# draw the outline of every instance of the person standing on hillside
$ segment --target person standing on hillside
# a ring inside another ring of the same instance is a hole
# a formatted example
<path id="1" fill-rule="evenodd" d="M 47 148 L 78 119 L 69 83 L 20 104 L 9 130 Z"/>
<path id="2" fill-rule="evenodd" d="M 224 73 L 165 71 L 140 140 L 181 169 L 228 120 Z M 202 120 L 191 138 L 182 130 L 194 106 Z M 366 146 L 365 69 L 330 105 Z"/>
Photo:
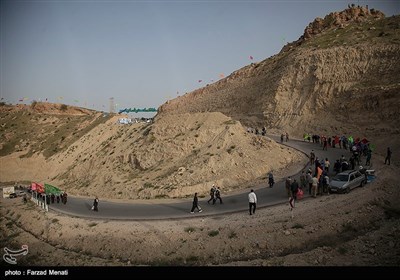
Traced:
<path id="1" fill-rule="evenodd" d="M 198 202 L 197 191 L 194 196 L 192 208 L 190 213 L 193 214 L 194 214 L 195 207 L 196 208 L 197 208 L 199 213 L 203 212 L 202 211 L 201 207 L 199 206 Z"/>
<path id="2" fill-rule="evenodd" d="M 325 170 L 328 174 L 329 172 L 330 163 L 328 159 L 328 158 L 325 158 Z"/>
<path id="3" fill-rule="evenodd" d="M 364 164 L 370 166 L 371 162 L 370 164 L 372 153 L 372 152 L 370 148 L 368 148 L 367 153 L 366 160 L 366 164 Z"/>
<path id="4" fill-rule="evenodd" d="M 248 194 L 249 204 L 249 209 L 250 215 L 254 214 L 256 209 L 257 199 L 256 193 L 255 195 L 253 188 L 252 190 L 251 188 L 251 192 Z"/>
<path id="5" fill-rule="evenodd" d="M 294 216 L 295 200 L 297 200 L 293 197 L 290 197 L 289 200 L 289 204 L 291 213 L 291 217 L 293 220 Z"/>
<path id="6" fill-rule="evenodd" d="M 390 163 L 392 152 L 389 146 L 387 149 L 387 154 L 385 160 L 385 165 L 388 161 L 388 165 L 390 165 Z"/>

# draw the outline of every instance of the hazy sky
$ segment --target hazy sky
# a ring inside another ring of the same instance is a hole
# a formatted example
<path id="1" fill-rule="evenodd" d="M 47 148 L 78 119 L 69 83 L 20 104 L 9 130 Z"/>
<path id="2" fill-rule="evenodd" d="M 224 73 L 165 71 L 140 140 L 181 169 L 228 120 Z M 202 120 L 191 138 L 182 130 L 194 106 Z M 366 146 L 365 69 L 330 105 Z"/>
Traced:
<path id="1" fill-rule="evenodd" d="M 117 109 L 158 107 L 167 100 L 219 80 L 222 74 L 227 76 L 234 71 L 253 62 L 259 62 L 279 52 L 285 43 L 297 40 L 303 33 L 305 27 L 317 17 L 322 17 L 331 12 L 344 10 L 350 2 L 380 10 L 388 16 L 400 13 L 400 1 L 329 1 L 325 0 L 313 1 L 155 1 L 22 1 L 15 0 L 9 1 L 0 0 L 0 17 L 0 95 L 3 102 L 29 104 L 34 100 L 61 103 L 109 111 L 109 100 L 112 96 Z"/>

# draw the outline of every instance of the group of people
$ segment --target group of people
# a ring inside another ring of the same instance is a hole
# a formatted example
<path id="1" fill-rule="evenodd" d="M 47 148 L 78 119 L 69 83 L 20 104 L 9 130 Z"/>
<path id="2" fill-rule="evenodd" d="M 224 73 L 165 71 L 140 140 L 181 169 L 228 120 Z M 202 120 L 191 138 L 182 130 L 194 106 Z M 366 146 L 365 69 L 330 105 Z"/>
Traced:
<path id="1" fill-rule="evenodd" d="M 209 204 L 211 200 L 213 205 L 214 205 L 217 199 L 220 201 L 220 204 L 223 204 L 221 196 L 221 193 L 219 187 L 216 187 L 215 184 L 213 184 L 210 190 L 210 199 L 206 202 Z"/>
<path id="2" fill-rule="evenodd" d="M 247 132 L 251 133 L 255 133 L 257 135 L 262 134 L 260 135 L 265 136 L 266 134 L 266 127 L 264 127 L 260 130 L 257 128 L 254 129 L 250 127 L 248 127 L 247 130 Z"/>
<path id="3" fill-rule="evenodd" d="M 288 132 L 285 132 L 285 134 L 282 133 L 280 137 L 281 144 L 282 142 L 283 144 L 285 138 L 287 143 L 289 140 L 289 136 Z"/>
<path id="4" fill-rule="evenodd" d="M 290 175 L 285 182 L 285 186 L 289 200 L 290 209 L 292 212 L 296 200 L 302 196 L 308 185 L 308 193 L 314 197 L 318 194 L 320 194 L 328 192 L 329 178 L 329 171 L 330 163 L 328 158 L 320 160 L 316 156 L 313 149 L 310 154 L 310 162 L 311 166 L 315 165 L 315 170 L 314 175 L 311 168 L 306 172 L 303 170 L 300 176 L 300 184 L 294 177 L 293 181 Z M 222 205 L 223 203 L 220 188 L 213 184 L 209 193 L 211 198 L 207 201 L 208 205 L 211 201 L 213 206 L 218 199 Z M 248 195 L 249 207 L 249 214 L 252 215 L 256 212 L 257 196 L 252 188 Z M 343 155 L 343 156 L 334 163 L 334 171 L 337 173 L 345 170 L 349 167 L 347 162 Z M 200 213 L 203 211 L 198 202 L 198 195 L 197 191 L 194 195 L 192 206 L 190 213 L 194 214 L 195 208 Z M 353 160 L 351 164 L 352 169 L 354 169 L 354 165 L 359 158 L 357 156 L 358 149 L 352 149 L 353 155 L 352 154 Z M 271 171 L 268 175 L 268 184 L 271 189 L 274 185 L 275 181 Z M 98 212 L 99 198 L 95 197 L 91 210 Z M 389 166 L 392 152 L 388 146 L 385 161 Z M 371 157 L 370 153 L 371 151 L 368 147 L 366 163 L 370 162 Z M 288 134 L 281 134 L 281 143 L 286 135 L 286 142 L 289 138 Z M 313 141 L 318 143 L 320 138 L 316 135 L 313 135 Z M 310 142 L 310 134 L 306 137 Z M 325 139 L 322 142 L 332 142 Z M 348 144 L 346 140 L 342 141 L 347 144 Z M 353 144 L 350 149 L 354 146 Z"/>
<path id="5" fill-rule="evenodd" d="M 220 204 L 223 204 L 222 199 L 220 195 L 220 189 L 213 184 L 210 190 L 210 198 L 207 202 L 209 205 L 210 201 L 212 201 L 214 205 L 217 199 L 221 200 L 220 201 Z M 249 211 L 250 215 L 254 214 L 256 210 L 257 197 L 252 188 L 249 194 L 248 193 L 249 207 Z M 195 208 L 200 213 L 203 211 L 199 204 L 198 199 L 198 193 L 196 192 L 193 199 L 192 207 L 190 211 L 191 214 L 194 214 Z"/>
<path id="6" fill-rule="evenodd" d="M 47 205 L 56 203 L 60 203 L 66 204 L 68 196 L 66 192 L 62 192 L 64 193 L 56 194 L 52 194 L 36 193 L 36 198 L 38 199 L 42 199 Z"/>

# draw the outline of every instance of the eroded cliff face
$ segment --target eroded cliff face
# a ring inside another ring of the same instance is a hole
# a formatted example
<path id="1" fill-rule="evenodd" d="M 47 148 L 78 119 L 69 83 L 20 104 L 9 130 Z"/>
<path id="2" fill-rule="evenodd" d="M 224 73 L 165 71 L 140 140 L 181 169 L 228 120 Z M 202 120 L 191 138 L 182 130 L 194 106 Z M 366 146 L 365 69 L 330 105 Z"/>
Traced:
<path id="1" fill-rule="evenodd" d="M 252 64 L 234 72 L 224 79 L 168 102 L 159 109 L 160 115 L 193 112 L 219 111 L 240 121 L 244 126 L 266 126 L 270 129 L 284 130 L 299 137 L 305 132 L 313 133 L 344 134 L 350 133 L 371 136 L 398 134 L 397 124 L 399 117 L 397 113 L 399 101 L 400 79 L 400 16 L 378 19 L 382 14 L 375 12 L 364 21 L 353 21 L 346 26 L 329 28 L 300 43 L 285 46 L 280 53 L 256 64 Z"/>

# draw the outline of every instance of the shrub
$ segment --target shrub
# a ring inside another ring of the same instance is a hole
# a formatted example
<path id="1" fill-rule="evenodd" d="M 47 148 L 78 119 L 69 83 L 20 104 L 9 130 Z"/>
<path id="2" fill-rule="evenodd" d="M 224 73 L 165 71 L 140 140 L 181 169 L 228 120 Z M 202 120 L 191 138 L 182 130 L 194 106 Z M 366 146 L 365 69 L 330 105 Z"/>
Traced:
<path id="1" fill-rule="evenodd" d="M 237 236 L 237 234 L 232 230 L 228 236 L 229 239 L 236 238 Z"/>
<path id="2" fill-rule="evenodd" d="M 299 229 L 299 228 L 303 229 L 305 227 L 301 224 L 297 223 L 293 225 L 292 228 L 295 229 Z"/>
<path id="3" fill-rule="evenodd" d="M 186 227 L 184 230 L 185 232 L 190 233 L 195 231 L 195 228 L 193 227 Z"/>
<path id="4" fill-rule="evenodd" d="M 31 107 L 33 110 L 36 106 L 38 102 L 35 100 L 34 99 L 31 103 Z"/>
<path id="5" fill-rule="evenodd" d="M 213 237 L 218 235 L 219 233 L 219 231 L 217 230 L 211 230 L 213 231 L 209 231 L 208 234 L 210 237 Z"/>
<path id="6" fill-rule="evenodd" d="M 69 107 L 65 104 L 61 104 L 60 109 L 62 111 L 66 111 L 68 108 Z"/>

